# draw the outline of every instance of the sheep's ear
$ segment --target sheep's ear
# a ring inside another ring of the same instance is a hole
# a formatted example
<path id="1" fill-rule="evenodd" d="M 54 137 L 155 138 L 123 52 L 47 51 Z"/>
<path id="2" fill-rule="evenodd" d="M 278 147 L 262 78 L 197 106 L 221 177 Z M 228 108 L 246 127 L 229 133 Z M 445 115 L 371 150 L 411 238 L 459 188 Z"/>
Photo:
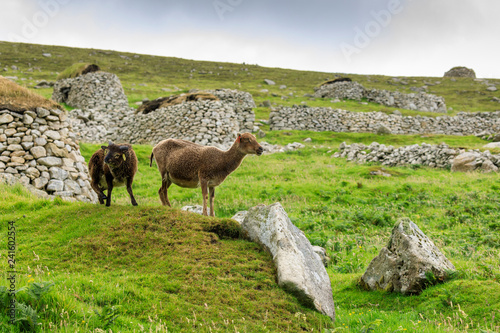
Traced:
<path id="1" fill-rule="evenodd" d="M 108 146 L 114 145 L 113 144 L 111 140 L 110 141 L 109 139 Z"/>
<path id="2" fill-rule="evenodd" d="M 236 141 L 239 142 L 240 142 L 241 138 L 241 134 L 239 133 L 238 132 Z"/>
<path id="3" fill-rule="evenodd" d="M 127 146 L 120 146 L 120 150 L 123 152 L 128 151 L 129 147 Z"/>
<path id="4" fill-rule="evenodd" d="M 104 151 L 109 147 L 103 146 L 101 146 L 101 150 L 102 148 Z"/>

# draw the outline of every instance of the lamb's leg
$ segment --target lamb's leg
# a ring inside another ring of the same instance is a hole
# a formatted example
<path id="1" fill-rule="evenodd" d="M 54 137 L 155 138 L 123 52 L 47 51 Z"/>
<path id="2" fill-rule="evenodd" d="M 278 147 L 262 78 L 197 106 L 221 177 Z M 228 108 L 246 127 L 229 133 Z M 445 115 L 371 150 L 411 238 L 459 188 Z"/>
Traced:
<path id="1" fill-rule="evenodd" d="M 207 212 L 208 186 L 208 182 L 203 180 L 201 180 L 200 183 L 202 191 L 203 201 L 203 214 L 201 215 L 208 216 Z"/>
<path id="2" fill-rule="evenodd" d="M 127 190 L 129 194 L 131 200 L 131 204 L 134 206 L 136 206 L 138 205 L 135 198 L 133 194 L 132 187 L 133 178 L 132 177 L 128 177 L 130 178 L 127 178 Z"/>
<path id="3" fill-rule="evenodd" d="M 215 188 L 216 187 L 209 187 L 210 201 L 210 216 L 215 216 L 214 210 L 215 210 L 214 206 Z"/>
<path id="4" fill-rule="evenodd" d="M 113 188 L 113 177 L 111 174 L 107 174 L 109 175 L 106 175 L 106 180 L 108 188 L 106 202 L 106 206 L 109 207 L 111 203 L 111 196 Z"/>
<path id="5" fill-rule="evenodd" d="M 164 177 L 162 177 L 162 185 L 158 191 L 162 205 L 164 205 L 171 206 L 171 205 L 168 198 L 168 189 L 171 184 L 171 181 L 169 180 L 167 175 Z"/>

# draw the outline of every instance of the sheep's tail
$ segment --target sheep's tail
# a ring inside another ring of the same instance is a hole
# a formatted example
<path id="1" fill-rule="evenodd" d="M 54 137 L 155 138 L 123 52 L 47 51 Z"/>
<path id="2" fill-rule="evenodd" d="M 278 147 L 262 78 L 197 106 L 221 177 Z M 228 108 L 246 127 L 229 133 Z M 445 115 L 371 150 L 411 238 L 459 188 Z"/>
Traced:
<path id="1" fill-rule="evenodd" d="M 150 168 L 152 166 L 153 156 L 154 158 L 154 154 L 152 151 L 150 158 Z"/>

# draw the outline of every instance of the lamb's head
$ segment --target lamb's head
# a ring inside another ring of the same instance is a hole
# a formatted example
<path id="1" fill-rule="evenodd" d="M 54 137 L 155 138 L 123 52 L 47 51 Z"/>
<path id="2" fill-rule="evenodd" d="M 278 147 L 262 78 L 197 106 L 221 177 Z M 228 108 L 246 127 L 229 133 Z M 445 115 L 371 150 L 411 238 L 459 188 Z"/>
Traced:
<path id="1" fill-rule="evenodd" d="M 105 158 L 104 159 L 104 163 L 105 163 L 111 167 L 118 167 L 123 164 L 122 163 L 126 161 L 126 152 L 128 151 L 129 147 L 124 145 L 119 145 L 113 144 L 110 140 L 108 146 L 101 146 L 101 147 L 104 151 Z"/>
<path id="2" fill-rule="evenodd" d="M 255 154 L 261 156 L 264 151 L 263 147 L 258 143 L 254 135 L 253 135 L 249 133 L 244 133 L 242 134 L 238 134 L 238 138 L 236 140 L 239 144 L 239 151 L 245 154 Z"/>

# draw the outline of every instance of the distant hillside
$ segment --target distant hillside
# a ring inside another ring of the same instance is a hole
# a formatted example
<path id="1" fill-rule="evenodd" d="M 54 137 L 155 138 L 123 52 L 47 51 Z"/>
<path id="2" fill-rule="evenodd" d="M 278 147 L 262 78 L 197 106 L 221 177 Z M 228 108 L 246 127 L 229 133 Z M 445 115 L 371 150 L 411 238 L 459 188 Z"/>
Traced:
<path id="1" fill-rule="evenodd" d="M 252 93 L 258 105 L 266 100 L 277 105 L 305 104 L 312 106 L 328 106 L 356 111 L 391 111 L 395 110 L 372 103 L 364 104 L 353 101 L 333 103 L 329 100 L 314 99 L 303 95 L 314 93 L 313 88 L 325 81 L 337 77 L 348 77 L 362 84 L 367 88 L 398 90 L 404 93 L 412 93 L 418 88 L 427 87 L 427 92 L 444 97 L 451 116 L 459 111 L 475 112 L 500 110 L 500 103 L 492 101 L 493 97 L 500 97 L 500 91 L 492 92 L 487 90 L 486 82 L 467 78 L 392 77 L 376 75 L 361 75 L 337 73 L 327 73 L 263 67 L 255 65 L 188 60 L 177 58 L 135 54 L 123 52 L 4 42 L 0 42 L 0 73 L 5 76 L 16 76 L 19 82 L 28 86 L 34 86 L 38 80 L 54 81 L 59 73 L 76 63 L 92 63 L 107 71 L 117 74 L 123 85 L 131 105 L 146 98 L 151 99 L 193 89 L 208 89 L 227 88 L 244 90 Z M 52 89 L 40 89 L 41 93 L 49 97 Z M 275 81 L 275 85 L 265 84 L 264 79 Z M 500 84 L 500 80 L 488 79 L 489 83 Z M 258 110 L 258 115 L 265 116 L 265 110 Z M 11 66 L 16 66 L 19 70 L 13 70 Z M 449 68 L 442 68 L 444 73 Z"/>

